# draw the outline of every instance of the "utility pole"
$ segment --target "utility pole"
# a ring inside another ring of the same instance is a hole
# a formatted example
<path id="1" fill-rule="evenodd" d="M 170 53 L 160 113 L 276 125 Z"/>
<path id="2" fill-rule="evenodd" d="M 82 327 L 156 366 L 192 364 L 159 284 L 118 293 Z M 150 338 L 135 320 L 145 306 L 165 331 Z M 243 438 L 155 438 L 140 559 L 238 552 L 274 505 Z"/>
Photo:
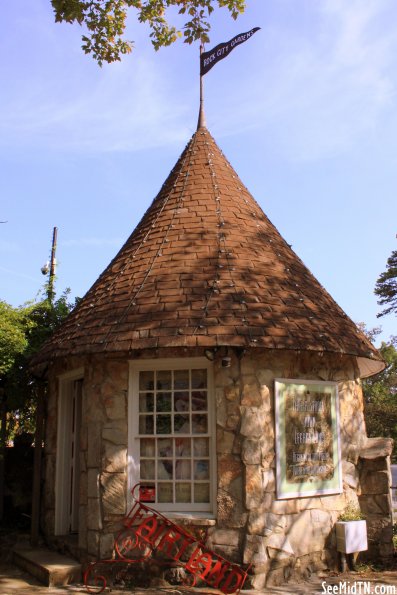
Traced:
<path id="1" fill-rule="evenodd" d="M 31 518 L 31 527 L 30 542 L 33 547 L 37 546 L 39 542 L 40 524 L 41 481 L 42 473 L 42 446 L 44 438 L 44 422 L 45 408 L 46 386 L 44 379 L 37 380 L 37 400 L 34 456 L 33 469 L 32 501 Z M 53 227 L 53 232 L 50 262 L 44 265 L 41 270 L 44 275 L 49 273 L 47 297 L 51 307 L 55 294 L 54 286 L 55 282 L 56 265 L 57 227 Z"/>
<path id="2" fill-rule="evenodd" d="M 54 289 L 55 278 L 56 266 L 56 259 L 57 235 L 57 231 L 58 231 L 57 227 L 53 227 L 53 232 L 52 245 L 51 254 L 50 267 L 49 272 L 48 293 L 47 293 L 50 303 L 52 303 L 55 294 Z"/>

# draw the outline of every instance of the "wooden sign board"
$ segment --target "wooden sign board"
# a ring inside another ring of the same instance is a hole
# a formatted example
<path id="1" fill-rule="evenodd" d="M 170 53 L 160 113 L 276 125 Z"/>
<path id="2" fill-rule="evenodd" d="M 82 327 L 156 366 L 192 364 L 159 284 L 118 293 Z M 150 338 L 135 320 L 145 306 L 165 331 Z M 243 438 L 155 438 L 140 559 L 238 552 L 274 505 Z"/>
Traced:
<path id="1" fill-rule="evenodd" d="M 338 418 L 339 412 L 337 383 L 332 382 L 292 379 L 275 379 L 276 447 L 277 494 L 278 499 L 294 498 L 320 495 L 342 493 L 342 485 L 339 427 Z"/>

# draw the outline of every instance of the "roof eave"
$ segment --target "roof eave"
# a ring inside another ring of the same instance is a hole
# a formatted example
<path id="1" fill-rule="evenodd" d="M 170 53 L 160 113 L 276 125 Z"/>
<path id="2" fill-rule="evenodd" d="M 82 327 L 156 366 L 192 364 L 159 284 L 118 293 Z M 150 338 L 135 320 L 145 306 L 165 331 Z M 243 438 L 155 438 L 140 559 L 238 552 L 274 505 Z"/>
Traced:
<path id="1" fill-rule="evenodd" d="M 364 379 L 372 376 L 377 374 L 385 369 L 386 365 L 384 361 L 370 357 L 370 358 L 367 357 L 357 356 L 357 363 L 359 368 L 360 374 L 360 378 Z"/>
<path id="2" fill-rule="evenodd" d="M 129 342 L 123 341 L 122 344 L 116 341 L 111 344 L 104 345 L 94 344 L 87 350 L 87 346 L 71 348 L 66 349 L 58 348 L 51 353 L 44 351 L 32 358 L 32 368 L 37 369 L 50 362 L 60 358 L 93 355 L 119 356 L 124 352 L 127 357 L 137 351 L 164 348 L 199 348 L 203 349 L 217 347 L 242 348 L 256 350 L 277 350 L 301 352 L 330 354 L 356 358 L 360 378 L 364 379 L 379 373 L 384 369 L 386 364 L 380 357 L 375 350 L 367 355 L 344 351 L 312 347 L 308 349 L 275 344 L 271 347 L 261 345 L 260 341 L 252 342 L 247 342 L 244 337 L 236 336 L 237 341 L 225 340 L 225 337 L 206 337 L 199 335 L 194 342 L 191 337 L 153 338 L 149 340 Z"/>

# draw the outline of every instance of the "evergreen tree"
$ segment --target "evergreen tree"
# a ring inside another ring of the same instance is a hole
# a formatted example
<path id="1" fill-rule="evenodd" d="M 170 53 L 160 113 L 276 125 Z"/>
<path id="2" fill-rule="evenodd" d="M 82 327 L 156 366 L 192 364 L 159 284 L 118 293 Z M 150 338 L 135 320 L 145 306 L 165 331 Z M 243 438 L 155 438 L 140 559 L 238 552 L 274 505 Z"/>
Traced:
<path id="1" fill-rule="evenodd" d="M 378 304 L 386 307 L 378 315 L 378 317 L 384 316 L 391 313 L 397 313 L 397 250 L 395 250 L 387 260 L 386 271 L 380 275 L 377 281 L 375 289 L 375 294 L 379 297 Z"/>

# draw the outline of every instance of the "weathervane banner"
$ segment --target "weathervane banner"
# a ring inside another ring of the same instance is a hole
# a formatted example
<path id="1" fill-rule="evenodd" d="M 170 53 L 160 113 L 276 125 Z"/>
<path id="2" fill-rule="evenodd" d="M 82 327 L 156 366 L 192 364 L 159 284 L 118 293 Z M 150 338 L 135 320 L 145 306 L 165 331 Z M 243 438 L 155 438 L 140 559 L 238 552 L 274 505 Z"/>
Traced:
<path id="1" fill-rule="evenodd" d="M 204 76 L 216 63 L 228 56 L 231 51 L 237 46 L 246 41 L 255 33 L 260 29 L 260 27 L 256 27 L 247 32 L 239 34 L 227 42 L 222 43 L 210 50 L 201 54 L 200 67 L 200 76 Z"/>

